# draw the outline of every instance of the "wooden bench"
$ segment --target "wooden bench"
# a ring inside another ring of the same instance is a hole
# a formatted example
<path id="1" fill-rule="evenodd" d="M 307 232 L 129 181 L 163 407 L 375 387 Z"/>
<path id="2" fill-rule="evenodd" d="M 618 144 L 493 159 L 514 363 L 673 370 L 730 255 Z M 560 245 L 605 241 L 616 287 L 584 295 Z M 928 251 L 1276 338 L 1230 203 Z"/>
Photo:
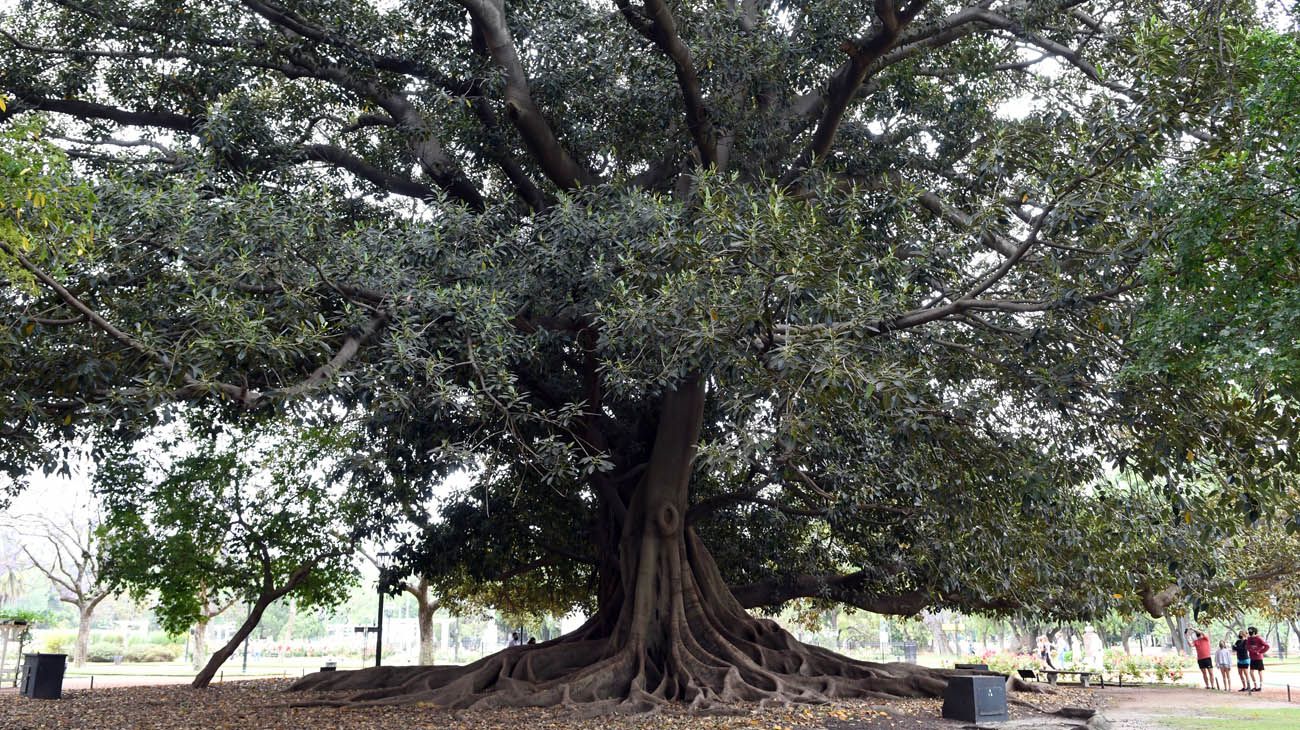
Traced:
<path id="1" fill-rule="evenodd" d="M 1106 685 L 1106 678 L 1099 672 L 1068 672 L 1064 669 L 1045 669 L 1040 674 L 1047 674 L 1048 680 L 1048 685 L 1056 685 L 1058 675 L 1065 674 L 1071 674 L 1078 675 L 1079 679 L 1079 683 L 1085 687 L 1092 687 L 1092 677 L 1097 677 L 1097 686 L 1104 688 Z M 1037 679 L 1037 673 L 1030 669 L 1020 669 L 1019 673 L 1023 679 Z"/>

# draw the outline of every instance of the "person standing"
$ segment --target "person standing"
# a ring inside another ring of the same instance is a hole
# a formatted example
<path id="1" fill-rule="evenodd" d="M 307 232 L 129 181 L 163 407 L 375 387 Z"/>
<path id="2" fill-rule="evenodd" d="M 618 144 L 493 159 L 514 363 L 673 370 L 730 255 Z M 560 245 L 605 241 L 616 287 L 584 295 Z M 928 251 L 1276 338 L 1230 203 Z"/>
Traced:
<path id="1" fill-rule="evenodd" d="M 1247 649 L 1250 660 L 1251 677 L 1254 681 L 1253 691 L 1261 691 L 1264 668 L 1264 656 L 1268 651 L 1270 647 L 1258 633 L 1258 629 L 1252 626 L 1247 629 L 1248 636 L 1246 640 Z"/>
<path id="2" fill-rule="evenodd" d="M 1048 669 L 1057 670 L 1057 667 L 1053 664 L 1051 655 L 1052 651 L 1052 646 L 1046 635 L 1040 635 L 1037 642 L 1038 646 L 1038 656 L 1045 664 Z"/>
<path id="3" fill-rule="evenodd" d="M 1233 650 L 1229 648 L 1226 641 L 1220 641 L 1218 650 L 1215 654 L 1215 665 L 1222 677 L 1223 691 L 1231 691 L 1231 671 L 1234 661 L 1234 657 Z"/>
<path id="4" fill-rule="evenodd" d="M 1244 631 L 1239 631 L 1237 640 L 1233 646 L 1236 656 L 1238 673 L 1242 686 L 1239 692 L 1249 692 L 1251 685 L 1249 676 L 1250 662 L 1247 644 L 1247 633 Z"/>
<path id="5" fill-rule="evenodd" d="M 1192 636 L 1191 643 L 1195 651 L 1198 668 L 1200 669 L 1205 688 L 1214 689 L 1213 662 L 1209 637 L 1199 630 L 1189 628 L 1185 631 Z"/>

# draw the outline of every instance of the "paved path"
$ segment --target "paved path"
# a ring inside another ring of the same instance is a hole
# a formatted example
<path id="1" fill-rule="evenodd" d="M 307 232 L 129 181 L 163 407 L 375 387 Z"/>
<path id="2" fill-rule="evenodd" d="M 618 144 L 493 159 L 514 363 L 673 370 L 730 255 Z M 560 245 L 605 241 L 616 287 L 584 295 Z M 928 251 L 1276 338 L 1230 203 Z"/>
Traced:
<path id="1" fill-rule="evenodd" d="M 1227 707 L 1260 708 L 1271 707 L 1300 709 L 1300 703 L 1287 704 L 1285 689 L 1266 689 L 1259 693 L 1244 693 L 1182 688 L 1108 688 L 1102 691 L 1111 700 L 1104 713 L 1111 722 L 1114 730 L 1158 730 L 1164 727 L 1158 720 L 1167 717 L 1194 717 L 1208 710 Z"/>

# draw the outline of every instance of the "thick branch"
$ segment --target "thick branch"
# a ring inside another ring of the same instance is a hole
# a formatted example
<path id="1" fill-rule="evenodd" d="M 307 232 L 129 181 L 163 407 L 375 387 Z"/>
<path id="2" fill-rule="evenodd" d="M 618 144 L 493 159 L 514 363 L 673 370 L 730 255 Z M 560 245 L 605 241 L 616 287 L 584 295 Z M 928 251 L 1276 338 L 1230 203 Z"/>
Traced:
<path id="1" fill-rule="evenodd" d="M 51 99 L 19 94 L 11 108 L 11 114 L 24 109 L 65 114 L 81 118 L 101 119 L 127 126 L 136 126 L 162 128 L 192 134 L 197 132 L 203 122 L 199 119 L 167 111 L 142 111 L 122 109 L 99 103 L 67 99 Z"/>
<path id="2" fill-rule="evenodd" d="M 406 177 L 385 171 L 337 146 L 322 144 L 313 144 L 305 147 L 301 153 L 302 159 L 324 162 L 346 170 L 360 178 L 368 181 L 393 194 L 426 199 L 436 198 L 436 191 L 426 185 Z"/>
<path id="3" fill-rule="evenodd" d="M 893 0 L 876 0 L 876 15 L 881 24 L 870 36 L 857 42 L 845 42 L 844 49 L 850 58 L 830 79 L 823 100 L 822 114 L 809 143 L 794 164 L 781 179 L 782 186 L 791 185 L 810 167 L 829 153 L 839 126 L 851 101 L 868 76 L 874 64 L 897 43 L 901 31 L 926 4 L 928 0 L 914 0 L 900 11 Z"/>
<path id="4" fill-rule="evenodd" d="M 894 594 L 863 593 L 863 586 L 872 577 L 863 570 L 846 575 L 821 576 L 799 575 L 732 587 L 731 592 L 744 608 L 779 605 L 797 598 L 819 598 L 832 600 L 877 613 L 893 615 L 914 615 L 929 604 L 926 594 L 918 590 L 906 591 Z"/>
<path id="5" fill-rule="evenodd" d="M 674 18 L 663 0 L 643 0 L 644 11 L 634 8 L 629 0 L 616 0 L 621 12 L 635 30 L 653 43 L 673 62 L 684 104 L 687 125 L 700 155 L 702 166 L 713 167 L 718 164 L 717 140 L 704 101 L 700 81 L 689 50 L 678 34 Z"/>
<path id="6" fill-rule="evenodd" d="M 520 132 L 525 144 L 549 179 L 562 189 L 569 189 L 592 182 L 592 176 L 574 160 L 560 142 L 532 99 L 528 79 L 507 26 L 503 0 L 460 0 L 461 4 L 469 11 L 476 31 L 482 35 L 492 59 L 505 76 L 505 104 L 508 115 Z"/>

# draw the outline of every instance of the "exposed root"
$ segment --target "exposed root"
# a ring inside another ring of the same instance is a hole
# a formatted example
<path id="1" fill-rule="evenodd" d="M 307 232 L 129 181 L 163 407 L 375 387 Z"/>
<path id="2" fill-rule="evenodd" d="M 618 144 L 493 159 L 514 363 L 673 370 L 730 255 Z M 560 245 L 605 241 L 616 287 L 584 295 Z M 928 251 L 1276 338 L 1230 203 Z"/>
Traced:
<path id="1" fill-rule="evenodd" d="M 657 538 L 638 555 L 640 566 L 652 566 L 627 585 L 623 598 L 611 603 L 574 634 L 541 644 L 512 647 L 467 666 L 391 667 L 312 674 L 292 685 L 291 690 L 356 691 L 347 697 L 304 703 L 345 706 L 425 702 L 452 709 L 561 706 L 589 715 L 657 712 L 669 703 L 680 703 L 697 712 L 734 712 L 741 703 L 756 703 L 761 706 L 822 703 L 851 698 L 941 697 L 953 672 L 910 664 L 864 662 L 802 643 L 773 621 L 751 617 L 735 602 L 707 552 L 689 529 L 675 540 Z M 1043 692 L 1047 689 L 1008 677 L 1008 691 Z"/>
<path id="2" fill-rule="evenodd" d="M 292 690 L 353 690 L 354 694 L 313 704 L 355 705 L 423 702 L 454 709 L 549 706 L 569 707 L 584 714 L 653 713 L 674 702 L 699 712 L 730 712 L 744 702 L 764 705 L 816 704 L 851 698 L 941 697 L 953 672 L 909 664 L 863 662 L 800 642 L 773 621 L 753 618 L 734 599 L 712 558 L 692 529 L 685 525 L 687 486 L 703 408 L 703 385 L 699 382 L 666 395 L 653 455 L 628 508 L 618 546 L 616 569 L 602 576 L 601 609 L 584 627 L 571 635 L 539 645 L 512 647 L 464 667 L 401 667 L 312 674 L 293 684 Z M 1015 678 L 1007 680 L 1009 690 L 1043 691 Z"/>
<path id="3" fill-rule="evenodd" d="M 683 703 L 695 712 L 735 713 L 742 702 L 763 706 L 824 703 L 847 698 L 941 697 L 951 672 L 909 664 L 862 662 L 799 642 L 772 622 L 752 619 L 724 644 L 716 631 L 702 631 L 714 641 L 706 645 L 690 630 L 661 657 L 635 650 L 631 644 L 608 654 L 609 641 L 562 639 L 538 645 L 509 648 L 467 666 L 388 667 L 311 674 L 292 685 L 291 691 L 355 691 L 346 697 L 311 701 L 296 704 L 344 706 L 427 703 L 454 709 L 562 706 L 586 715 L 655 713 L 670 703 Z M 1008 677 L 1008 690 L 1042 692 L 1047 689 Z"/>

